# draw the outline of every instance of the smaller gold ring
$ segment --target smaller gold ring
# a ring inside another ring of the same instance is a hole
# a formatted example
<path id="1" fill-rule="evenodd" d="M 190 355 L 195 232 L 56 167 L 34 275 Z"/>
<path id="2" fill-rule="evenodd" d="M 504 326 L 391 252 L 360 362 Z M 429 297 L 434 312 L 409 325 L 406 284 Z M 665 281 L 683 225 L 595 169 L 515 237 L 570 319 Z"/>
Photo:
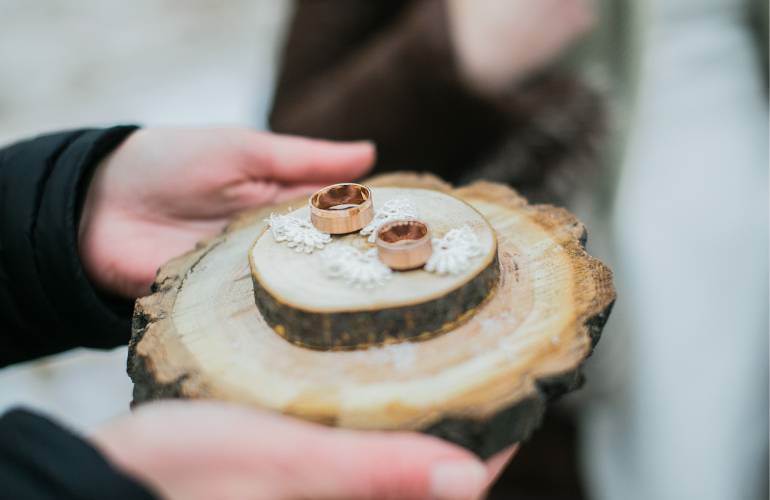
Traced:
<path id="1" fill-rule="evenodd" d="M 431 234 L 427 224 L 417 220 L 397 220 L 385 224 L 380 227 L 377 233 L 376 243 L 379 259 L 390 268 L 396 270 L 406 270 L 418 268 L 424 265 L 432 254 Z"/>
<path id="2" fill-rule="evenodd" d="M 332 234 L 346 234 L 360 230 L 373 219 L 374 213 L 370 189 L 363 185 L 352 183 L 342 183 L 328 186 L 318 191 L 310 197 L 309 202 L 312 224 L 321 232 Z"/>

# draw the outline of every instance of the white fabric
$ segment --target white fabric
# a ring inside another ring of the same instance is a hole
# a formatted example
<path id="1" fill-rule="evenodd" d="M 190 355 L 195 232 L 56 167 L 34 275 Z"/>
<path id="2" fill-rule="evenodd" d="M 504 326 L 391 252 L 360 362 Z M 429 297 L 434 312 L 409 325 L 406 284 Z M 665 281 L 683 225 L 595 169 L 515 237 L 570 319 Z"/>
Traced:
<path id="1" fill-rule="evenodd" d="M 641 69 L 636 114 L 616 201 L 613 228 L 617 253 L 615 266 L 619 295 L 618 307 L 605 335 L 622 339 L 623 353 L 612 374 L 616 384 L 604 399 L 586 405 L 582 428 L 593 499 L 665 499 L 732 500 L 760 498 L 762 482 L 767 480 L 768 400 L 768 113 L 752 39 L 743 19 L 743 2 L 724 0 L 657 0 L 644 3 Z"/>

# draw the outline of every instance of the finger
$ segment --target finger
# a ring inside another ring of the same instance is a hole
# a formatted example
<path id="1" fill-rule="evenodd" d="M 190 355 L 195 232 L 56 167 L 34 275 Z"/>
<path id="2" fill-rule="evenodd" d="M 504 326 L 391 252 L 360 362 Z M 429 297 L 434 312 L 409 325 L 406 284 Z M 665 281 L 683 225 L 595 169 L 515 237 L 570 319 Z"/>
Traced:
<path id="1" fill-rule="evenodd" d="M 352 498 L 359 499 L 394 499 L 405 500 L 431 498 L 442 500 L 468 500 L 477 498 L 489 480 L 483 463 L 467 451 L 437 438 L 419 434 L 352 431 L 332 428 L 277 415 L 226 404 L 205 402 L 162 402 L 149 405 L 136 411 L 131 419 L 144 419 L 142 439 L 147 442 L 164 444 L 152 453 L 153 461 L 176 463 L 180 460 L 202 460 L 213 469 L 229 475 L 242 471 L 250 480 L 238 484 L 256 489 L 262 497 L 283 499 L 310 498 L 325 500 Z M 186 452 L 181 458 L 176 450 L 196 449 L 194 444 L 200 440 L 210 444 L 197 447 L 207 450 L 199 457 Z M 121 464 L 120 456 L 132 447 L 130 439 L 112 447 L 117 461 Z M 170 433 L 160 422 L 174 422 L 174 432 Z M 207 430 L 201 436 L 201 426 Z"/>
<path id="2" fill-rule="evenodd" d="M 465 450 L 433 437 L 408 433 L 358 432 L 324 427 L 283 419 L 283 423 L 290 422 L 293 454 L 290 462 L 297 468 L 291 473 L 300 475 L 304 481 L 286 481 L 293 489 L 288 496 L 302 498 L 310 497 L 325 499 L 353 498 L 372 499 L 416 499 L 433 498 L 443 500 L 476 499 L 488 483 L 487 470 L 477 458 Z"/>
<path id="3" fill-rule="evenodd" d="M 373 143 L 367 141 L 355 142 L 336 142 L 310 139 L 292 136 L 262 133 L 254 133 L 250 144 L 255 160 L 253 164 L 256 176 L 265 177 L 284 183 L 332 183 L 352 180 L 362 176 L 372 168 L 375 157 L 375 149 Z"/>
<path id="4" fill-rule="evenodd" d="M 486 461 L 489 482 L 488 487 L 491 487 L 511 460 L 518 450 L 518 444 L 515 444 L 497 453 Z"/>
<path id="5" fill-rule="evenodd" d="M 241 461 L 252 463 L 254 470 L 261 471 L 270 478 L 271 498 L 311 498 L 325 500 L 348 498 L 365 499 L 396 499 L 403 500 L 433 498 L 441 500 L 468 500 L 477 498 L 489 480 L 483 463 L 468 451 L 436 438 L 419 434 L 352 431 L 327 427 L 273 414 L 220 404 L 199 402 L 195 404 L 199 423 L 206 412 L 208 438 L 216 442 L 218 447 L 209 451 L 207 459 L 232 463 L 234 454 L 241 454 Z M 169 410 L 179 414 L 175 421 L 191 421 L 189 410 L 194 405 L 164 404 L 154 406 L 170 415 Z M 181 428 L 176 431 L 182 440 L 186 434 Z"/>

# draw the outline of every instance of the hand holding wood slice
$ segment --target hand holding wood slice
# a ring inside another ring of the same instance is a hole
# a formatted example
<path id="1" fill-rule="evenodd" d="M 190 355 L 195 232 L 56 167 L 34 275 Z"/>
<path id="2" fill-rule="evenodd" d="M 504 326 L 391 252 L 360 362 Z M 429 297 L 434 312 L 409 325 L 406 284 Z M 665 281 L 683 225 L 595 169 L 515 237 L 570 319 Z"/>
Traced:
<path id="1" fill-rule="evenodd" d="M 434 276 L 422 270 L 396 274 L 383 287 L 358 292 L 321 275 L 311 259 L 262 236 L 270 212 L 286 212 L 287 206 L 269 208 L 242 216 L 222 234 L 160 268 L 153 294 L 137 301 L 128 363 L 136 403 L 164 397 L 209 398 L 237 402 L 327 424 L 357 429 L 415 430 L 443 437 L 486 457 L 528 436 L 540 421 L 547 400 L 580 385 L 580 366 L 595 345 L 615 297 L 610 270 L 584 252 L 585 228 L 566 210 L 548 206 L 532 206 L 506 186 L 483 182 L 454 190 L 434 177 L 398 173 L 366 182 L 374 191 L 375 209 L 380 197 L 408 196 L 418 201 L 420 212 L 439 235 L 459 224 L 471 224 L 480 235 L 485 250 L 469 271 L 458 276 Z M 342 237 L 347 244 L 365 246 L 358 234 Z"/>

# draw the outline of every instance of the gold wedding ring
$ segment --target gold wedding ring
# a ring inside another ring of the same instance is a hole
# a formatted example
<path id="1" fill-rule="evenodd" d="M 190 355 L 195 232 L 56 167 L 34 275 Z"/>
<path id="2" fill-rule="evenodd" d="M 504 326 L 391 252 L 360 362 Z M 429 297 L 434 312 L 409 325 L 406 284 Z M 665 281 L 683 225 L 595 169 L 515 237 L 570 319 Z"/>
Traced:
<path id="1" fill-rule="evenodd" d="M 418 220 L 397 220 L 385 224 L 380 227 L 377 233 L 376 243 L 379 259 L 390 268 L 396 270 L 406 270 L 418 268 L 424 265 L 432 254 L 431 235 L 428 225 Z"/>
<path id="2" fill-rule="evenodd" d="M 374 218 L 374 213 L 370 189 L 363 185 L 352 183 L 342 183 L 325 187 L 311 196 L 309 202 L 312 224 L 321 232 L 332 234 L 345 234 L 357 231 L 367 225 Z"/>

